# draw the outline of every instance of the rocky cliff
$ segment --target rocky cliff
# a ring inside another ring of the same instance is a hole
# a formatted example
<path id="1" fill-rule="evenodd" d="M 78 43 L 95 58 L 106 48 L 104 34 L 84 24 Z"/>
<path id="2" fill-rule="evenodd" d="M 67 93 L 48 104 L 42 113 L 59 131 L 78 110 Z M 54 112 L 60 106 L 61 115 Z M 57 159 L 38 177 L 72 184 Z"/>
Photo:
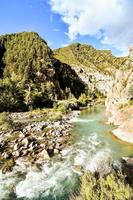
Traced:
<path id="1" fill-rule="evenodd" d="M 133 48 L 131 48 L 130 51 L 128 59 L 126 62 L 126 66 L 124 71 L 120 70 L 116 71 L 116 73 L 114 77 L 113 82 L 112 88 L 108 94 L 106 101 L 106 105 L 107 111 L 109 115 L 109 121 L 115 124 L 120 126 L 115 130 L 114 129 L 114 134 L 118 137 L 125 141 L 133 143 Z"/>

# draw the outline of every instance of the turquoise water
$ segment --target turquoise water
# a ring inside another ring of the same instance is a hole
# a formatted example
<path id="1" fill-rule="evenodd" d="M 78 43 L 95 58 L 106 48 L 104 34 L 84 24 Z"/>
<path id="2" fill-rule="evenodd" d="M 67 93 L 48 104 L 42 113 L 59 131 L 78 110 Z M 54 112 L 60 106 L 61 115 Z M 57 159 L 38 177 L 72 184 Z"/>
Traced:
<path id="1" fill-rule="evenodd" d="M 107 124 L 107 119 L 105 113 L 105 108 L 101 106 L 97 107 L 94 107 L 88 110 L 82 111 L 81 115 L 74 121 L 74 126 L 72 131 L 73 137 L 73 143 L 70 147 L 63 150 L 62 153 L 62 158 L 58 156 L 53 158 L 50 162 L 44 165 L 40 171 L 32 170 L 28 171 L 26 175 L 21 178 L 20 173 L 18 169 L 9 174 L 0 176 L 0 199 L 4 199 L 16 200 L 14 199 L 26 200 L 30 199 L 35 200 L 63 200 L 67 199 L 77 186 L 79 182 L 79 178 L 81 173 L 81 171 L 74 167 L 78 167 L 84 170 L 88 170 L 92 171 L 99 170 L 103 165 L 106 169 L 110 169 L 113 163 L 118 161 L 122 156 L 129 156 L 133 155 L 133 146 L 128 144 L 124 143 L 112 135 L 111 131 L 116 127 Z"/>
<path id="2" fill-rule="evenodd" d="M 126 143 L 122 141 L 112 134 L 112 130 L 116 128 L 116 127 L 107 123 L 107 118 L 104 105 L 99 107 L 92 107 L 91 109 L 83 111 L 82 112 L 79 118 L 75 124 L 74 130 L 73 130 L 76 140 L 81 140 L 79 139 L 83 137 L 87 138 L 91 136 L 92 134 L 97 137 L 98 140 L 102 143 L 103 147 L 110 149 L 112 157 L 115 159 L 119 159 L 124 156 L 129 156 L 133 155 L 133 145 Z"/>

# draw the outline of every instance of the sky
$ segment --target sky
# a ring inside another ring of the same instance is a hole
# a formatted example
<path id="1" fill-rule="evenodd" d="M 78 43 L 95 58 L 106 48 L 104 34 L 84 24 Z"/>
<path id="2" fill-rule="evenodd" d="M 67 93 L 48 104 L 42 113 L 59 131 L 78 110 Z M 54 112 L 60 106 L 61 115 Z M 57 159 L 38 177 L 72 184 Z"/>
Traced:
<path id="1" fill-rule="evenodd" d="M 29 31 L 33 31 L 38 33 L 42 38 L 46 40 L 50 47 L 53 49 L 65 46 L 70 44 L 74 42 L 77 42 L 89 44 L 98 49 L 110 49 L 114 55 L 119 56 L 128 55 L 129 49 L 133 44 L 133 0 L 0 0 L 0 34 L 6 34 L 18 32 Z"/>

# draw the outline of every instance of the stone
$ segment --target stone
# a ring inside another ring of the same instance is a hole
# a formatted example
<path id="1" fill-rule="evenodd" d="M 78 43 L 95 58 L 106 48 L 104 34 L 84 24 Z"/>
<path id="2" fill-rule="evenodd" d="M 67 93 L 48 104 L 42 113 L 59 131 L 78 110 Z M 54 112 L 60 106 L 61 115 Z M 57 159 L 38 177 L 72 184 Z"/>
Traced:
<path id="1" fill-rule="evenodd" d="M 3 153 L 2 154 L 3 158 L 6 159 L 10 158 L 11 154 L 12 153 L 5 152 Z"/>
<path id="2" fill-rule="evenodd" d="M 72 168 L 73 171 L 77 174 L 82 175 L 83 173 L 83 167 L 80 165 L 74 165 Z"/>
<path id="3" fill-rule="evenodd" d="M 28 147 L 29 142 L 28 138 L 24 138 L 22 141 L 22 144 L 26 147 Z"/>
<path id="4" fill-rule="evenodd" d="M 45 149 L 43 150 L 39 153 L 38 152 L 37 159 L 36 163 L 44 162 L 45 161 L 49 161 L 50 158 L 46 150 Z"/>
<path id="5" fill-rule="evenodd" d="M 15 152 L 18 148 L 18 144 L 17 142 L 14 146 L 14 150 Z"/>
<path id="6" fill-rule="evenodd" d="M 15 151 L 11 154 L 16 158 L 19 157 L 20 153 L 19 151 Z"/>
<path id="7" fill-rule="evenodd" d="M 60 152 L 59 149 L 54 149 L 54 154 L 58 154 Z"/>
<path id="8" fill-rule="evenodd" d="M 25 156 L 29 153 L 28 152 L 29 148 L 28 150 L 24 150 L 22 151 L 22 155 Z"/>

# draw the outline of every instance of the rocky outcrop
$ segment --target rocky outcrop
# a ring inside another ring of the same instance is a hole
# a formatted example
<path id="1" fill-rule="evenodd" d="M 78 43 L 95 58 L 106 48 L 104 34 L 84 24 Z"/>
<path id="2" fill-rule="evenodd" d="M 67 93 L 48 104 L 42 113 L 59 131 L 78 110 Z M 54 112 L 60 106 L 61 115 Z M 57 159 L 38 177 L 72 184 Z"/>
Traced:
<path id="1" fill-rule="evenodd" d="M 90 71 L 87 67 L 83 66 L 76 66 L 72 65 L 71 67 L 73 68 L 81 79 L 87 86 L 88 91 L 90 94 L 90 91 L 94 93 L 96 92 L 96 89 L 98 91 L 105 96 L 107 96 L 108 92 L 111 90 L 113 82 L 113 78 L 112 75 L 110 75 L 100 72 L 96 70 L 95 70 L 92 72 L 90 72 Z"/>

